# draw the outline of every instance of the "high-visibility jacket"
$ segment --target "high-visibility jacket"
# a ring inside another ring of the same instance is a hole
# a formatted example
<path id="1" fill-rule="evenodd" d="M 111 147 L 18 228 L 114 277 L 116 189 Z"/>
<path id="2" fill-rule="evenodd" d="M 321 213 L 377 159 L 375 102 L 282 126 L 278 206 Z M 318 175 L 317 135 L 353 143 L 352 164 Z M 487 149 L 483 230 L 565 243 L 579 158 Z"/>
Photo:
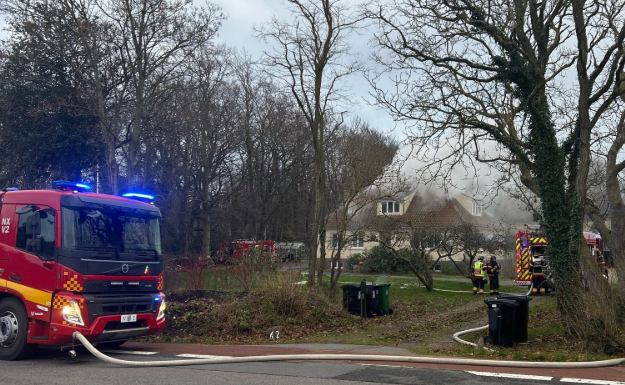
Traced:
<path id="1" fill-rule="evenodd" d="M 485 266 L 482 261 L 478 261 L 480 260 L 476 261 L 474 265 L 473 274 L 474 278 L 484 278 L 485 274 L 484 269 L 485 271 Z"/>

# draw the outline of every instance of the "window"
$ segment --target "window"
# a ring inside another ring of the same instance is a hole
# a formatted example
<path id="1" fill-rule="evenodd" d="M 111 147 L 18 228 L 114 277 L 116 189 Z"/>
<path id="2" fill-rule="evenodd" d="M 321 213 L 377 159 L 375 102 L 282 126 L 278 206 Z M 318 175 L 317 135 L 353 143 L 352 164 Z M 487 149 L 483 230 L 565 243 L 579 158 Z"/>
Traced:
<path id="1" fill-rule="evenodd" d="M 400 206 L 399 202 L 393 201 L 382 201 L 381 204 L 382 214 L 399 214 L 400 212 Z"/>
<path id="2" fill-rule="evenodd" d="M 331 247 L 333 248 L 336 248 L 338 245 L 338 235 L 339 234 L 335 233 L 333 234 L 332 235 Z"/>
<path id="3" fill-rule="evenodd" d="M 352 248 L 363 248 L 364 246 L 364 239 L 361 235 L 357 235 L 352 241 Z"/>
<path id="4" fill-rule="evenodd" d="M 477 216 L 481 216 L 482 214 L 482 210 L 481 208 L 476 201 L 473 201 L 472 210 L 472 215 Z"/>
<path id="5" fill-rule="evenodd" d="M 153 217 L 137 215 L 130 212 L 101 210 L 85 208 L 77 209 L 62 207 L 63 221 L 63 248 L 75 250 L 91 250 L 124 252 L 153 251 L 157 254 L 161 254 L 160 233 L 158 219 Z"/>
<path id="6" fill-rule="evenodd" d="M 18 226 L 16 244 L 16 248 L 32 253 L 41 257 L 54 257 L 55 237 L 55 211 L 52 209 L 36 209 L 33 205 L 33 210 L 19 214 Z M 39 216 L 41 222 L 40 229 L 40 234 L 32 235 L 27 235 L 27 225 L 33 222 L 35 216 Z M 36 251 L 39 247 L 35 246 L 40 243 L 40 251 Z"/>
<path id="7" fill-rule="evenodd" d="M 437 248 L 441 244 L 443 240 L 441 236 L 438 232 L 425 232 L 425 233 L 417 235 L 417 244 L 420 249 L 433 249 Z"/>

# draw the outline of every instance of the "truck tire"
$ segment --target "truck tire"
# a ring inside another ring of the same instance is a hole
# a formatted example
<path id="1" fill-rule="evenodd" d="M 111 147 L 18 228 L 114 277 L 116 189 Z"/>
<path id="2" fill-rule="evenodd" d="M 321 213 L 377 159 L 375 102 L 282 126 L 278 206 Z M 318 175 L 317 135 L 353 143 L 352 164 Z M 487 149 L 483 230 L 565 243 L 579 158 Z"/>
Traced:
<path id="1" fill-rule="evenodd" d="M 26 358 L 30 356 L 35 352 L 37 345 L 27 343 L 28 325 L 28 321 L 23 304 L 18 300 L 14 298 L 6 298 L 0 301 L 0 360 L 17 360 Z"/>

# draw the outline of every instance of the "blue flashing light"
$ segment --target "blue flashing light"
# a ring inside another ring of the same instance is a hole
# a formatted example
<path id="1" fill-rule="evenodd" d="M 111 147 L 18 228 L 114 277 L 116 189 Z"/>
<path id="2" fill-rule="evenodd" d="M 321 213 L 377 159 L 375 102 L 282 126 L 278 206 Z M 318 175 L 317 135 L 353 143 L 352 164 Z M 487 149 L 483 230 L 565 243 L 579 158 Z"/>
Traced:
<path id="1" fill-rule="evenodd" d="M 161 301 L 161 297 L 160 296 L 156 296 L 154 299 L 154 301 Z"/>
<path id="2" fill-rule="evenodd" d="M 151 195 L 147 194 L 137 193 L 126 193 L 122 195 L 123 197 L 138 200 L 144 202 L 152 203 L 154 201 L 155 197 Z"/>
<path id="3" fill-rule="evenodd" d="M 65 191 L 70 190 L 70 191 L 87 192 L 91 190 L 91 188 L 89 185 L 82 183 L 73 182 L 58 180 L 60 181 L 54 181 L 52 182 L 52 186 L 53 188 Z"/>
<path id="4" fill-rule="evenodd" d="M 133 193 L 127 193 L 122 195 L 124 196 L 122 197 L 137 198 L 148 199 L 153 200 L 154 198 L 153 196 L 145 194 Z"/>

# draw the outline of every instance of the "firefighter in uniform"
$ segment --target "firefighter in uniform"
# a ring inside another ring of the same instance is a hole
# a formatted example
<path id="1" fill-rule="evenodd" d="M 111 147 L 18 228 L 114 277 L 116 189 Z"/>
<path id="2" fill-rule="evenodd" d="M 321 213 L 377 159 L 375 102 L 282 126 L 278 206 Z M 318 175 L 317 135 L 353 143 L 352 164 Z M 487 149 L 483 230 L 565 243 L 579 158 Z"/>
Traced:
<path id="1" fill-rule="evenodd" d="M 531 269 L 532 275 L 532 295 L 537 295 L 540 291 L 540 295 L 545 295 L 546 289 L 543 285 L 543 283 L 545 280 L 545 276 L 543 271 L 543 267 L 546 263 L 544 256 L 545 255 L 541 253 L 533 256 Z"/>
<path id="2" fill-rule="evenodd" d="M 473 291 L 473 295 L 477 294 L 479 287 L 479 294 L 482 295 L 484 291 L 484 282 L 486 266 L 483 261 L 484 261 L 484 256 L 479 256 L 473 267 L 473 280 L 474 284 Z"/>
<path id="3" fill-rule="evenodd" d="M 499 281 L 498 277 L 501 271 L 501 267 L 498 263 L 495 255 L 491 255 L 491 259 L 487 265 L 487 270 L 489 278 L 490 294 L 499 294 L 498 290 L 499 288 Z"/>
<path id="4" fill-rule="evenodd" d="M 597 261 L 604 277 L 606 279 L 609 281 L 609 274 L 605 261 L 605 259 L 602 253 L 600 251 L 597 257 Z"/>

